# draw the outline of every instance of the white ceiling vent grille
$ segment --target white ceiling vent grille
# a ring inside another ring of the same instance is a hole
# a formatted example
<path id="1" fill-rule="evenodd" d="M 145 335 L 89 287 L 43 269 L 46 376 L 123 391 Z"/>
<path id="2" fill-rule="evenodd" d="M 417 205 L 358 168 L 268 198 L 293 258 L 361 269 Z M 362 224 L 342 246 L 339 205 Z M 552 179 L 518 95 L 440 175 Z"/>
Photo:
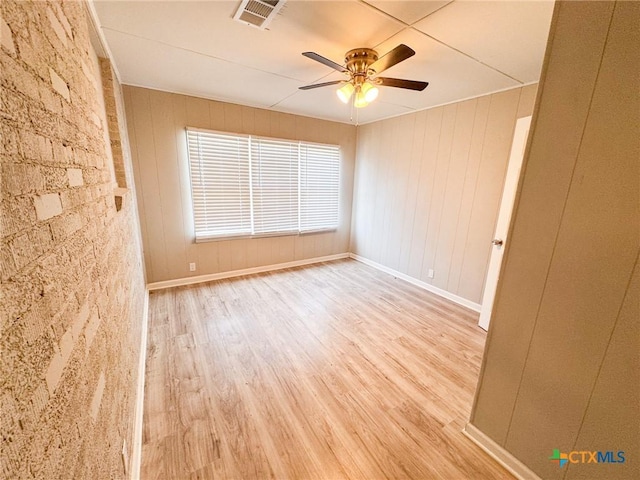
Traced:
<path id="1" fill-rule="evenodd" d="M 267 27 L 285 3 L 285 0 L 243 0 L 233 18 L 237 21 L 262 29 Z"/>

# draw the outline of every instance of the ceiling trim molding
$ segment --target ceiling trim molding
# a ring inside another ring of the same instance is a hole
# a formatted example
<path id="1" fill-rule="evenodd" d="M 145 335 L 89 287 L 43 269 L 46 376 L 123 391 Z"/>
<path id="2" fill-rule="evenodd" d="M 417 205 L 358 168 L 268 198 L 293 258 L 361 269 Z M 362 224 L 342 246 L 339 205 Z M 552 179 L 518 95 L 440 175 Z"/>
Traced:
<path id="1" fill-rule="evenodd" d="M 88 13 L 88 19 L 91 25 L 90 26 L 93 30 L 98 40 L 103 51 L 98 53 L 103 53 L 109 61 L 112 70 L 119 83 L 122 83 L 120 74 L 114 56 L 111 51 L 102 30 L 97 12 L 94 4 L 94 0 L 87 0 L 85 3 L 86 9 Z"/>
<path id="2" fill-rule="evenodd" d="M 255 104 L 243 103 L 238 103 L 218 97 L 206 96 L 199 96 L 189 93 L 172 90 L 166 90 L 143 85 L 125 82 L 122 85 L 179 95 L 230 104 L 291 115 L 299 117 L 308 118 L 357 127 L 387 120 L 424 111 L 470 100 L 500 93 L 515 89 L 537 84 L 538 80 L 520 85 L 508 87 L 479 95 L 472 96 L 423 108 L 415 109 L 386 117 L 382 119 L 373 120 L 356 124 L 351 118 L 344 121 L 340 121 L 335 119 L 317 116 L 304 115 L 283 109 L 278 109 Z M 393 104 L 405 108 L 411 108 L 405 106 Z"/>
<path id="3" fill-rule="evenodd" d="M 388 116 L 383 119 L 368 121 L 358 125 L 365 125 L 387 120 L 392 118 L 396 118 L 404 115 L 416 113 L 423 111 L 441 107 L 488 96 L 508 91 L 515 89 L 522 88 L 540 83 L 538 81 L 534 81 L 515 86 L 512 86 L 482 94 L 454 100 L 450 102 L 446 102 L 439 104 L 423 108 L 415 109 L 409 112 Z"/>

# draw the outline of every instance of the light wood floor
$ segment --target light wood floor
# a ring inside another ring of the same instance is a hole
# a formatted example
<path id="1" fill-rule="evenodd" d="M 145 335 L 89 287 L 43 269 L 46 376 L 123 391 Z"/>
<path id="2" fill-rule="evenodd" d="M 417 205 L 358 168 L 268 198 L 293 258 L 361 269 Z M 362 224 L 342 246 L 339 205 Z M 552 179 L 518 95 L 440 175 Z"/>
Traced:
<path id="1" fill-rule="evenodd" d="M 337 479 L 346 478 L 369 479 L 395 478 L 492 479 L 513 478 L 460 432 L 469 416 L 486 334 L 476 326 L 478 315 L 398 279 L 351 260 L 346 260 L 156 292 L 151 294 L 144 419 L 142 479 Z"/>

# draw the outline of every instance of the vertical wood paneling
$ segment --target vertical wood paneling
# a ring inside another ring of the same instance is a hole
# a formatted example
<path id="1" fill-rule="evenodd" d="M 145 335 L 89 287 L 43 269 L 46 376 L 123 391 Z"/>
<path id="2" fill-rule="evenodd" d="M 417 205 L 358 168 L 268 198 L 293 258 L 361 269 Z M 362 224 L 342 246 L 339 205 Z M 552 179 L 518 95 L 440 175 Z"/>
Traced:
<path id="1" fill-rule="evenodd" d="M 131 107 L 133 122 L 129 125 L 130 133 L 130 140 L 137 153 L 133 159 L 135 167 L 134 171 L 138 172 L 136 193 L 138 197 L 138 203 L 144 206 L 144 217 L 141 216 L 141 223 L 145 224 L 143 243 L 147 268 L 147 281 L 168 275 L 167 252 L 164 237 L 164 220 L 161 207 L 161 193 L 157 175 L 150 175 L 149 172 L 157 172 L 158 167 L 152 126 L 153 118 L 149 91 L 138 90 L 130 92 Z"/>
<path id="2" fill-rule="evenodd" d="M 201 128 L 212 128 L 211 124 L 210 103 L 218 103 L 216 102 L 209 102 L 206 100 L 195 97 L 188 96 L 183 98 L 185 99 L 187 111 L 187 125 L 192 127 Z M 130 87 L 124 87 L 133 91 L 144 89 L 138 89 Z"/>
<path id="3" fill-rule="evenodd" d="M 405 116 L 398 117 L 393 148 L 393 154 L 390 159 L 394 167 L 394 175 L 391 181 L 394 187 L 392 196 L 393 200 L 387 213 L 389 220 L 388 229 L 389 233 L 387 242 L 385 246 L 385 264 L 398 271 L 400 264 L 400 250 L 398 246 L 402 244 L 404 219 L 407 212 L 404 210 L 412 159 L 411 150 L 413 142 L 415 119 L 415 115 Z"/>
<path id="4" fill-rule="evenodd" d="M 376 217 L 379 222 L 379 229 L 380 235 L 376 237 L 377 241 L 376 249 L 377 255 L 377 260 L 381 263 L 388 262 L 386 247 L 389 241 L 390 231 L 390 219 L 394 197 L 394 190 L 397 180 L 397 166 L 395 162 L 394 147 L 395 140 L 398 135 L 398 118 L 394 118 L 386 121 L 386 125 L 382 132 L 382 151 L 379 159 L 381 163 L 384 181 L 384 184 L 379 184 L 377 202 L 378 211 Z"/>
<path id="5" fill-rule="evenodd" d="M 537 114 L 532 128 L 528 154 L 524 160 L 520 186 L 514 210 L 507 249 L 493 311 L 490 339 L 495 346 L 485 357 L 485 379 L 480 383 L 473 423 L 500 445 L 505 442 L 538 310 L 542 296 L 557 234 L 597 74 L 613 7 L 612 3 L 581 2 L 575 5 L 576 15 L 571 13 L 572 3 L 563 3 L 556 21 L 569 31 L 582 31 L 586 34 L 581 42 L 566 41 L 555 44 L 553 55 L 547 59 Z"/>
<path id="6" fill-rule="evenodd" d="M 375 208 L 378 186 L 378 175 L 380 143 L 381 122 L 372 125 L 361 129 L 362 135 L 359 139 L 359 144 L 357 152 L 358 157 L 361 158 L 359 152 L 364 148 L 369 154 L 368 156 L 359 161 L 360 167 L 358 178 L 364 178 L 361 183 L 364 193 L 363 200 L 360 205 L 363 213 L 363 232 L 360 236 L 356 228 L 353 235 L 360 238 L 365 255 L 370 259 L 373 255 L 375 239 L 373 233 L 373 227 L 376 214 Z"/>
<path id="7" fill-rule="evenodd" d="M 474 203 L 477 184 L 477 180 L 482 153 L 482 148 L 484 143 L 487 120 L 489 112 L 490 96 L 477 99 L 474 115 L 473 128 L 471 135 L 468 160 L 464 178 L 463 191 L 459 212 L 457 218 L 457 224 L 447 288 L 444 289 L 453 292 L 458 292 L 468 237 L 470 221 Z"/>
<path id="8" fill-rule="evenodd" d="M 458 104 L 451 147 L 447 179 L 445 190 L 443 197 L 442 213 L 439 227 L 433 267 L 436 274 L 433 280 L 433 284 L 438 287 L 447 290 L 451 268 L 453 251 L 457 234 L 457 230 L 469 155 L 477 100 L 470 100 Z"/>
<path id="9" fill-rule="evenodd" d="M 423 111 L 415 115 L 408 117 L 414 119 L 412 142 L 410 156 L 410 163 L 408 171 L 407 187 L 404 202 L 402 209 L 403 215 L 402 233 L 400 245 L 400 250 L 399 271 L 408 274 L 411 249 L 411 242 L 413 234 L 413 227 L 417 211 L 416 205 L 422 160 L 422 152 L 425 134 L 427 113 Z"/>
<path id="10" fill-rule="evenodd" d="M 539 99 L 507 248 L 472 419 L 473 424 L 543 478 L 637 479 L 639 392 L 637 387 L 640 308 L 637 289 L 640 219 L 640 140 L 637 134 L 640 101 L 637 92 L 640 58 L 636 47 L 640 41 L 640 5 L 636 2 L 557 2 Z M 568 465 L 563 471 L 546 458 L 555 447 L 563 451 L 626 451 L 625 464 Z"/>
<path id="11" fill-rule="evenodd" d="M 465 249 L 465 254 L 458 291 L 460 296 L 480 302 L 482 295 L 491 248 L 490 242 L 495 231 L 495 227 L 515 125 L 520 89 L 516 89 L 492 95 L 489 109 L 481 160 Z"/>
<path id="12" fill-rule="evenodd" d="M 640 170 L 637 123 L 629 120 L 637 119 L 640 108 L 637 92 L 611 95 L 627 85 L 637 85 L 640 62 L 632 62 L 640 40 L 637 25 L 640 9 L 635 6 L 625 7 L 625 2 L 618 2 L 614 12 L 571 179 L 537 316 L 536 322 L 505 446 L 531 465 L 546 466 L 525 447 L 534 433 L 547 446 L 552 441 L 571 446 L 575 441 L 612 333 L 638 253 L 640 225 L 639 210 Z M 557 384 L 567 377 L 571 379 L 571 395 L 558 396 Z M 566 338 L 571 338 L 571 348 L 566 348 Z"/>
<path id="13" fill-rule="evenodd" d="M 532 85 L 529 85 L 521 89 L 520 99 L 518 109 L 517 117 L 520 118 L 530 115 L 533 110 L 533 108 L 537 92 L 537 85 L 536 84 Z"/>
<path id="14" fill-rule="evenodd" d="M 132 168 L 134 179 L 138 186 L 136 187 L 137 203 L 139 217 L 139 221 L 144 248 L 146 248 L 146 240 L 148 236 L 147 228 L 145 218 L 145 212 L 144 203 L 145 197 L 141 190 L 142 188 L 139 156 L 137 145 L 135 141 L 135 130 L 134 126 L 135 118 L 132 109 L 125 109 L 126 118 L 132 162 Z M 143 259 L 145 268 L 145 281 L 151 276 L 151 259 L 150 255 L 143 255 Z M 126 104 L 133 104 L 132 92 L 123 88 L 123 98 Z"/>
<path id="15" fill-rule="evenodd" d="M 625 452 L 628 462 L 621 471 L 621 464 L 599 464 L 598 468 L 603 478 L 614 478 L 635 479 L 640 478 L 640 463 L 634 460 L 635 452 L 640 452 L 640 438 L 637 421 L 640 416 L 639 388 L 637 383 L 630 378 L 630 372 L 636 372 L 640 363 L 640 322 L 638 321 L 640 301 L 640 266 L 637 262 L 618 317 L 584 417 L 579 434 L 572 450 L 606 451 L 616 448 Z M 565 480 L 591 480 L 593 472 L 570 463 Z"/>
<path id="16" fill-rule="evenodd" d="M 429 213 L 427 225 L 427 231 L 421 273 L 419 278 L 429 283 L 434 281 L 428 277 L 428 270 L 434 268 L 438 239 L 442 225 L 441 221 L 444 205 L 446 189 L 450 170 L 451 153 L 454 130 L 456 123 L 458 104 L 451 104 L 443 108 L 442 122 L 438 144 L 435 172 L 432 173 L 433 184 L 429 207 Z M 453 176 L 457 172 L 451 172 Z"/>
<path id="17" fill-rule="evenodd" d="M 219 259 L 218 242 L 213 242 L 197 245 L 194 244 L 193 239 L 195 235 L 195 231 L 185 232 L 185 242 L 194 245 L 196 249 L 196 262 L 197 270 L 194 274 L 202 274 L 202 272 L 214 272 L 221 271 L 219 265 Z M 187 111 L 186 126 L 190 126 L 198 128 L 212 128 L 211 116 L 211 110 L 210 106 L 217 103 L 194 97 L 174 96 L 179 99 L 184 99 Z M 189 204 L 189 215 L 193 215 Z M 174 279 L 180 277 L 170 277 Z"/>
<path id="18" fill-rule="evenodd" d="M 352 193 L 350 197 L 340 201 L 339 220 L 340 224 L 345 224 L 346 228 L 339 229 L 336 235 L 333 235 L 333 240 L 332 251 L 339 251 L 345 245 L 350 246 L 351 236 L 351 218 L 353 206 L 353 196 Z M 346 158 L 350 158 L 355 160 L 357 138 L 354 134 L 351 126 L 343 124 L 338 126 L 339 142 Z M 340 167 L 340 196 L 347 192 L 353 192 L 355 176 L 355 169 L 353 164 L 349 166 L 343 163 Z M 296 236 L 296 247 L 298 239 Z"/>
<path id="19" fill-rule="evenodd" d="M 124 92 L 134 159 L 134 166 L 141 217 L 148 282 L 153 282 L 241 269 L 347 252 L 350 239 L 352 193 L 354 173 L 356 130 L 353 126 L 180 95 L 126 86 Z M 336 232 L 298 236 L 216 241 L 196 244 L 194 238 L 188 171 L 188 162 L 184 130 L 188 126 L 207 129 L 316 142 L 340 144 L 342 153 L 340 226 Z M 198 269 L 190 273 L 187 265 L 194 261 Z"/>
<path id="20" fill-rule="evenodd" d="M 444 108 L 440 107 L 426 111 L 427 115 L 422 155 L 422 163 L 420 171 L 420 178 L 418 184 L 418 194 L 415 206 L 414 224 L 411 233 L 411 243 L 409 261 L 409 275 L 420 279 L 422 270 L 423 260 L 428 229 L 429 217 L 435 173 L 437 162 L 437 155 Z"/>
<path id="21" fill-rule="evenodd" d="M 220 102 L 208 102 L 203 99 L 199 99 L 205 101 L 209 111 L 209 115 L 208 124 L 205 128 L 221 131 L 225 131 L 226 127 L 225 118 L 225 105 Z"/>
<path id="22" fill-rule="evenodd" d="M 178 164 L 179 176 L 181 217 L 183 224 L 183 231 L 194 236 L 194 221 L 191 206 L 190 181 L 189 168 L 187 162 L 180 162 L 179 159 L 188 157 L 187 146 L 186 133 L 181 126 L 187 124 L 187 109 L 184 97 L 172 96 L 171 100 L 173 104 L 174 133 L 176 140 L 177 155 L 176 160 Z M 190 242 L 185 242 L 186 262 L 198 262 L 198 253 L 194 243 Z M 196 274 L 198 272 L 190 272 L 187 270 L 184 275 Z"/>
<path id="23" fill-rule="evenodd" d="M 530 116 L 536 85 L 457 103 L 358 127 L 357 165 L 354 191 L 352 236 L 351 243 L 353 252 L 475 302 L 480 302 L 493 231 L 517 115 Z M 428 279 L 428 269 L 435 269 L 434 279 Z M 526 91 L 525 99 L 521 99 L 521 91 Z"/>
<path id="24" fill-rule="evenodd" d="M 162 168 L 157 168 L 156 173 L 160 195 L 160 207 L 164 226 L 163 233 L 167 255 L 167 268 L 169 272 L 175 272 L 180 277 L 186 277 L 188 273 L 188 268 L 184 238 L 185 225 L 181 203 L 180 167 L 178 161 L 178 152 L 173 113 L 174 109 L 171 93 L 158 92 L 150 97 L 152 132 L 154 141 L 156 166 L 161 164 Z"/>

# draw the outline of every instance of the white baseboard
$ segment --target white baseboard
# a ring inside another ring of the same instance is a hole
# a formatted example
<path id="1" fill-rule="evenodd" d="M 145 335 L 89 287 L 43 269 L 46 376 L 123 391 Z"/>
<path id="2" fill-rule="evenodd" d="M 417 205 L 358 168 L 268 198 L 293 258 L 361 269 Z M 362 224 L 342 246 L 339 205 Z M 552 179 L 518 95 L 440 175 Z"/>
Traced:
<path id="1" fill-rule="evenodd" d="M 353 253 L 349 256 L 358 261 L 373 267 L 384 272 L 406 281 L 410 283 L 465 307 L 477 312 L 481 311 L 481 305 L 449 292 L 410 276 L 358 255 Z"/>
<path id="2" fill-rule="evenodd" d="M 350 257 L 349 253 L 337 254 L 276 264 L 249 268 L 212 274 L 209 274 L 151 283 L 147 285 L 148 290 L 156 290 L 205 282 L 241 276 L 272 271 L 318 263 L 336 260 Z"/>
<path id="3" fill-rule="evenodd" d="M 473 425 L 468 423 L 461 432 L 489 455 L 517 478 L 521 480 L 541 480 L 539 476 L 532 471 L 515 457 L 510 453 L 487 436 Z"/>
<path id="4" fill-rule="evenodd" d="M 140 353 L 138 367 L 138 379 L 136 392 L 135 421 L 134 428 L 132 450 L 132 456 L 130 472 L 130 480 L 139 480 L 141 467 L 143 416 L 145 375 L 148 331 L 149 301 L 149 291 L 145 289 L 145 294 L 141 332 Z"/>

